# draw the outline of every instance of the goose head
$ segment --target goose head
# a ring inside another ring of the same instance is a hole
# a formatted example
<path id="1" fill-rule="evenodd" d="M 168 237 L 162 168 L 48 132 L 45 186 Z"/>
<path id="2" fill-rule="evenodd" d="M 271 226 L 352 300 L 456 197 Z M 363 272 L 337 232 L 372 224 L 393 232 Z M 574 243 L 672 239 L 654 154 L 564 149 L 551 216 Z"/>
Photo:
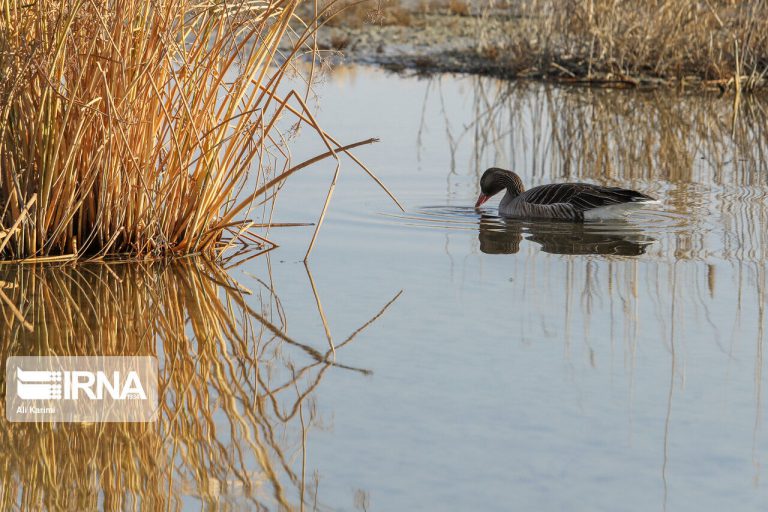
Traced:
<path id="1" fill-rule="evenodd" d="M 479 207 L 492 197 L 503 190 L 507 190 L 510 195 L 514 197 L 520 194 L 525 190 L 522 181 L 518 175 L 512 171 L 498 168 L 489 168 L 483 174 L 480 181 L 480 186 L 481 192 L 475 205 L 475 208 Z"/>

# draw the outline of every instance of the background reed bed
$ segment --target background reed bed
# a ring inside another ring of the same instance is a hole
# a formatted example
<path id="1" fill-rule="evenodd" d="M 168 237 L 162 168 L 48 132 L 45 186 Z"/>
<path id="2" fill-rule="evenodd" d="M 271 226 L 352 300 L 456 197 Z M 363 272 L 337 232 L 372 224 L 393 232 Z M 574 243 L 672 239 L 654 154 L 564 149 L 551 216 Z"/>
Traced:
<path id="1" fill-rule="evenodd" d="M 127 253 L 134 257 L 155 257 L 194 253 L 217 254 L 234 242 L 265 243 L 254 231 L 269 224 L 271 208 L 280 185 L 292 172 L 324 158 L 333 158 L 366 141 L 344 147 L 320 129 L 304 101 L 315 76 L 314 65 L 301 72 L 294 62 L 300 54 L 312 51 L 312 41 L 325 10 L 315 10 L 307 22 L 297 17 L 298 0 L 237 0 L 233 2 L 190 0 L 76 2 L 4 0 L 0 3 L 0 245 L 0 258 L 15 260 L 27 258 L 72 259 Z M 305 163 L 291 162 L 286 134 L 279 130 L 289 115 L 298 126 L 309 125 L 325 143 L 327 152 Z"/>
<path id="2" fill-rule="evenodd" d="M 630 85 L 655 84 L 661 82 L 703 82 L 726 88 L 746 90 L 765 86 L 768 69 L 768 3 L 764 0 L 654 0 L 650 1 L 586 0 L 525 0 L 502 2 L 514 12 L 506 38 L 501 41 L 487 40 L 482 42 L 483 53 L 496 56 L 518 75 L 526 74 L 555 76 L 567 81 L 599 82 Z"/>
<path id="3" fill-rule="evenodd" d="M 0 456 L 0 507 L 4 509 L 130 510 L 134 509 L 181 510 L 191 496 L 206 507 L 227 506 L 233 509 L 298 509 L 302 503 L 317 504 L 318 488 L 303 460 L 309 431 L 323 423 L 316 402 L 321 380 L 329 370 L 368 374 L 367 370 L 343 365 L 344 348 L 381 315 L 388 306 L 333 348 L 325 346 L 322 334 L 309 345 L 291 338 L 279 297 L 269 282 L 261 281 L 250 291 L 231 279 L 217 264 L 187 257 L 169 264 L 89 264 L 61 267 L 5 266 L 0 269 L 0 292 L 9 306 L 0 309 L 1 357 L 16 355 L 155 355 L 159 360 L 160 411 L 156 424 L 49 424 L 11 423 L 0 420 L 0 439 L 4 448 Z M 4 373 L 0 386 L 5 393 Z"/>

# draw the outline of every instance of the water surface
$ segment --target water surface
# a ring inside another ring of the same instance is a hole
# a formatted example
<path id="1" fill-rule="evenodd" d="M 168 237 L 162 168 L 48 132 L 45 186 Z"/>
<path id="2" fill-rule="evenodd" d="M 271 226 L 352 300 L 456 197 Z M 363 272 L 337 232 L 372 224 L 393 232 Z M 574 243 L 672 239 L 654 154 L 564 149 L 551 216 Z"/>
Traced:
<path id="1" fill-rule="evenodd" d="M 301 262 L 311 236 L 311 227 L 276 228 L 268 235 L 281 246 L 225 270 L 196 261 L 171 265 L 4 269 L 2 289 L 33 329 L 27 330 L 12 311 L 3 310 L 6 355 L 95 350 L 159 355 L 165 400 L 162 419 L 156 426 L 63 426 L 47 428 L 4 423 L 3 507 L 54 503 L 74 508 L 151 506 L 196 509 L 201 507 L 327 510 L 761 510 L 768 501 L 763 465 L 767 455 L 763 370 L 766 238 L 766 114 L 761 101 L 744 101 L 735 112 L 728 98 L 552 87 L 466 77 L 414 78 L 358 67 L 338 69 L 320 85 L 319 122 L 343 144 L 377 135 L 383 141 L 355 152 L 394 190 L 407 209 L 401 213 L 351 161 L 344 161 L 330 212 L 308 265 Z M 528 186 L 557 181 L 585 181 L 636 188 L 661 199 L 661 206 L 626 223 L 576 225 L 498 219 L 491 201 L 481 213 L 473 209 L 480 173 L 490 165 L 516 169 Z M 334 168 L 325 162 L 294 176 L 281 192 L 275 222 L 315 222 Z M 324 152 L 322 142 L 304 129 L 292 145 L 296 160 Z"/>
<path id="2" fill-rule="evenodd" d="M 762 467 L 766 454 L 763 365 L 766 237 L 766 120 L 764 104 L 755 99 L 740 103 L 735 116 L 731 99 L 716 96 L 558 88 L 467 77 L 405 78 L 368 69 L 350 68 L 334 74 L 323 88 L 320 118 L 344 142 L 377 135 L 383 142 L 357 152 L 387 181 L 407 208 L 399 213 L 349 161 L 345 163 L 332 210 L 311 263 L 330 324 L 342 329 L 402 288 L 403 295 L 369 332 L 367 340 L 351 347 L 344 360 L 372 368 L 371 377 L 339 373 L 329 375 L 322 402 L 334 419 L 334 430 L 320 434 L 312 450 L 333 507 L 352 510 L 354 490 L 364 490 L 372 509 L 465 510 L 760 510 L 768 500 Z M 494 216 L 494 202 L 480 214 L 472 209 L 481 172 L 493 165 L 515 169 L 529 186 L 556 181 L 585 181 L 634 188 L 660 198 L 661 208 L 637 216 L 631 223 L 580 226 L 505 221 Z M 279 207 L 282 220 L 305 220 L 330 177 L 318 169 L 288 185 L 284 198 L 301 196 L 303 204 L 288 199 Z M 306 233 L 281 231 L 278 274 L 292 278 Z"/>

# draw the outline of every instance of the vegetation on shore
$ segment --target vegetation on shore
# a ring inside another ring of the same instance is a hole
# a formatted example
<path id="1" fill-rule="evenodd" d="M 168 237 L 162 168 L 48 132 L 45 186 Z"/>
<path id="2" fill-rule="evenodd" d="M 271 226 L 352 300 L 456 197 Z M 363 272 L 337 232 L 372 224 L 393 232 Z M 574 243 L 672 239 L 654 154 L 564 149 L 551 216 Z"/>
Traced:
<path id="1" fill-rule="evenodd" d="M 271 208 L 280 184 L 291 173 L 323 158 L 333 158 L 368 140 L 343 146 L 321 130 L 304 102 L 313 79 L 314 65 L 287 85 L 286 75 L 298 72 L 294 59 L 304 50 L 311 50 L 318 23 L 297 19 L 300 0 L 236 0 L 232 2 L 201 0 L 112 0 L 108 2 L 0 0 L 0 241 L 0 257 L 4 260 L 97 258 L 118 253 L 142 258 L 197 253 L 219 254 L 234 243 L 266 243 L 255 231 L 269 225 Z M 328 152 L 301 164 L 291 162 L 279 119 L 286 116 L 311 127 L 324 142 Z M 307 90 L 291 90 L 303 81 Z"/>
<path id="2" fill-rule="evenodd" d="M 676 85 L 729 89 L 744 91 L 762 88 L 768 83 L 768 1 L 718 0 L 564 0 L 486 0 L 482 2 L 445 1 L 411 2 L 408 10 L 402 1 L 368 2 L 368 14 L 359 6 L 352 8 L 323 39 L 326 48 L 383 64 L 394 69 L 412 68 L 422 72 L 468 72 L 510 78 L 527 78 L 626 87 Z"/>
<path id="3" fill-rule="evenodd" d="M 509 60 L 510 66 L 517 74 L 541 74 L 573 81 L 611 81 L 634 85 L 674 82 L 678 83 L 693 82 L 743 90 L 753 89 L 765 85 L 768 71 L 768 3 L 764 0 L 635 0 L 629 1 L 607 0 L 567 0 L 563 2 L 548 0 L 520 1 L 518 30 L 510 31 L 508 40 L 497 50 L 487 41 L 481 51 L 496 53 Z"/>

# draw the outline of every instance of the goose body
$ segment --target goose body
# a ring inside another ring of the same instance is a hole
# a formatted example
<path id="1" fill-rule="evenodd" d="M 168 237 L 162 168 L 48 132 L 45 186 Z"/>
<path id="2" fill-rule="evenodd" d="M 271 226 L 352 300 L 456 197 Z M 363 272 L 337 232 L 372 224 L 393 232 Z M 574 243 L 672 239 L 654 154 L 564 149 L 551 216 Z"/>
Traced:
<path id="1" fill-rule="evenodd" d="M 623 219 L 637 209 L 650 204 L 659 203 L 654 198 L 636 191 L 617 187 L 608 187 L 584 183 L 565 183 L 544 185 L 525 190 L 521 180 L 514 172 L 496 168 L 486 170 L 481 179 L 481 193 L 476 204 L 477 208 L 498 192 L 507 190 L 499 205 L 499 214 L 504 217 L 526 219 L 544 219 L 580 222 L 587 220 L 608 220 Z"/>

